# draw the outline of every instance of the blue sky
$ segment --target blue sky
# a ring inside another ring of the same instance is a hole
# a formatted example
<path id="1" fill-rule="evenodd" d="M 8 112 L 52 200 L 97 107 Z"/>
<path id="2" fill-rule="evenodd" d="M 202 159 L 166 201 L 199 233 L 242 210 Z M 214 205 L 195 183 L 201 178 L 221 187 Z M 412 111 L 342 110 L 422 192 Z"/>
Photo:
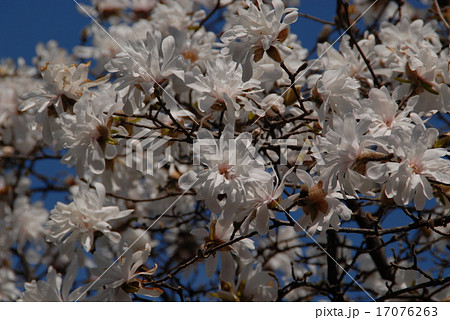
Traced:
<path id="1" fill-rule="evenodd" d="M 72 0 L 19 0 L 9 1 L 1 0 L 0 6 L 0 58 L 10 57 L 15 58 L 22 56 L 29 62 L 35 53 L 35 47 L 38 42 L 46 42 L 51 39 L 57 40 L 60 46 L 70 50 L 80 43 L 80 36 L 82 28 L 90 23 L 90 19 L 80 14 L 76 8 L 76 3 Z M 303 13 L 314 15 L 326 20 L 332 21 L 335 9 L 335 0 L 302 0 L 299 10 Z M 312 48 L 316 38 L 322 27 L 320 23 L 304 18 L 300 18 L 293 28 L 293 32 L 297 33 L 304 47 Z M 80 0 L 80 4 L 89 2 Z"/>

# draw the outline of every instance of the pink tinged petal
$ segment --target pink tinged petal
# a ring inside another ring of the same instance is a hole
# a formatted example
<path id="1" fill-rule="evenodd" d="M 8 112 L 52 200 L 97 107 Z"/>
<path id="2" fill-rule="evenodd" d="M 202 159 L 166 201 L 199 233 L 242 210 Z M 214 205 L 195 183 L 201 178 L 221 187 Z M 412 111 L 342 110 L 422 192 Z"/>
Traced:
<path id="1" fill-rule="evenodd" d="M 311 220 L 309 216 L 304 214 L 303 215 L 303 216 L 298 219 L 296 224 L 294 225 L 294 229 L 296 232 L 305 231 L 310 223 L 311 223 Z"/>
<path id="2" fill-rule="evenodd" d="M 283 23 L 287 24 L 291 24 L 296 22 L 298 18 L 298 14 L 297 11 L 293 11 L 285 16 L 283 20 Z"/>
<path id="3" fill-rule="evenodd" d="M 283 209 L 284 210 L 286 210 L 293 205 L 295 200 L 298 196 L 299 195 L 295 194 L 284 199 L 279 203 L 279 207 Z"/>
<path id="4" fill-rule="evenodd" d="M 378 183 L 382 183 L 386 181 L 388 177 L 385 164 L 379 163 L 369 163 L 368 166 L 367 172 L 367 176 L 374 181 Z"/>
<path id="5" fill-rule="evenodd" d="M 163 40 L 161 45 L 163 57 L 163 63 L 162 65 L 163 67 L 168 64 L 168 62 L 172 59 L 175 49 L 175 40 L 173 36 L 168 36 Z"/>
<path id="6" fill-rule="evenodd" d="M 119 243 L 121 239 L 121 235 L 117 232 L 112 232 L 108 230 L 104 230 L 103 233 L 108 239 L 114 243 Z"/>
<path id="7" fill-rule="evenodd" d="M 197 175 L 194 171 L 190 170 L 182 175 L 179 179 L 178 183 L 181 189 L 187 190 L 193 187 L 198 180 Z"/>
<path id="8" fill-rule="evenodd" d="M 199 109 L 203 112 L 208 112 L 213 104 L 215 103 L 217 99 L 213 97 L 209 96 L 203 96 L 199 101 Z"/>
<path id="9" fill-rule="evenodd" d="M 233 282 L 236 269 L 235 271 L 235 263 L 233 257 L 230 252 L 221 252 L 220 255 L 221 261 L 220 278 L 225 281 L 228 282 Z"/>
<path id="10" fill-rule="evenodd" d="M 215 139 L 211 132 L 206 129 L 202 128 L 203 129 L 198 130 L 197 135 L 197 139 L 208 139 L 215 140 Z"/>
<path id="11" fill-rule="evenodd" d="M 88 152 L 88 158 L 89 168 L 91 172 L 95 174 L 102 174 L 105 168 L 105 161 L 103 156 L 103 152 L 100 146 L 97 141 L 93 141 L 92 146 L 92 150 L 91 148 Z"/>
<path id="12" fill-rule="evenodd" d="M 146 296 L 151 297 L 159 297 L 163 292 L 164 291 L 158 288 L 140 288 L 137 294 Z"/>
<path id="13" fill-rule="evenodd" d="M 415 189 L 414 205 L 417 210 L 421 210 L 425 207 L 426 201 L 426 197 L 423 191 L 423 187 L 424 186 L 420 185 Z"/>
<path id="14" fill-rule="evenodd" d="M 62 294 L 63 300 L 67 300 L 65 299 L 67 298 L 77 275 L 77 271 L 78 267 L 76 263 L 72 263 L 69 267 L 67 271 L 63 282 L 62 289 Z"/>
<path id="15" fill-rule="evenodd" d="M 114 218 L 115 219 L 119 219 L 127 216 L 133 212 L 135 210 L 131 209 L 129 210 L 124 210 L 119 212 Z"/>
<path id="16" fill-rule="evenodd" d="M 217 257 L 214 253 L 213 255 L 210 255 L 205 261 L 205 270 L 207 277 L 211 277 L 215 272 L 217 268 Z"/>
<path id="17" fill-rule="evenodd" d="M 261 235 L 265 235 L 269 230 L 269 213 L 268 209 L 266 205 L 263 205 L 258 211 L 256 217 L 256 231 Z"/>
<path id="18" fill-rule="evenodd" d="M 273 8 L 274 6 L 274 11 L 275 17 L 281 17 L 282 14 L 284 10 L 284 5 L 282 1 L 280 0 L 273 0 L 272 2 Z"/>
<path id="19" fill-rule="evenodd" d="M 249 172 L 251 178 L 259 182 L 265 183 L 269 182 L 272 178 L 271 174 L 267 172 L 262 169 L 250 169 Z"/>
<path id="20" fill-rule="evenodd" d="M 312 178 L 306 171 L 299 169 L 297 169 L 296 174 L 297 176 L 300 180 L 302 182 L 308 187 L 308 189 L 312 187 L 314 184 L 314 182 Z"/>

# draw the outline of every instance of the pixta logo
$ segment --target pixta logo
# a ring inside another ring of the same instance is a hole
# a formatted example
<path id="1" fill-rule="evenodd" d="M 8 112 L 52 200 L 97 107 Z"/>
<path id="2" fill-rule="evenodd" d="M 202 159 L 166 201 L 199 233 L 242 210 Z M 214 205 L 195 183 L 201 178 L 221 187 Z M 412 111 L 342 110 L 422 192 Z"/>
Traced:
<path id="1" fill-rule="evenodd" d="M 153 175 L 155 170 L 162 168 L 165 164 L 169 163 L 174 159 L 171 155 L 171 148 L 168 139 L 156 131 L 148 129 L 144 129 L 126 141 L 126 166 L 130 167 L 149 175 Z"/>

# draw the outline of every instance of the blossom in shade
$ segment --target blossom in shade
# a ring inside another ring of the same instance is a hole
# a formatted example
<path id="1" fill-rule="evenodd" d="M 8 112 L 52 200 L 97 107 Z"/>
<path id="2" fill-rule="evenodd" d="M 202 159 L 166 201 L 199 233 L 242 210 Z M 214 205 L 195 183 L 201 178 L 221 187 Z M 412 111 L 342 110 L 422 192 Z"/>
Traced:
<path id="1" fill-rule="evenodd" d="M 117 90 L 124 103 L 124 111 L 128 116 L 144 108 L 144 100 L 149 99 L 156 86 L 160 85 L 166 80 L 175 76 L 183 80 L 184 74 L 182 59 L 180 55 L 175 55 L 175 41 L 173 36 L 169 36 L 163 39 L 160 31 L 148 32 L 145 41 L 130 41 L 116 57 L 106 64 L 105 68 L 110 72 L 119 74 Z"/>
<path id="2" fill-rule="evenodd" d="M 212 293 L 213 296 L 219 298 L 223 301 L 235 302 L 252 301 L 267 302 L 276 300 L 278 293 L 278 287 L 276 279 L 269 272 L 261 270 L 261 265 L 258 264 L 248 263 L 239 274 L 236 281 L 226 282 L 222 280 L 219 292 Z"/>
<path id="3" fill-rule="evenodd" d="M 97 96 L 93 94 L 85 94 L 81 98 L 73 107 L 73 114 L 65 113 L 61 115 L 59 122 L 61 128 L 57 131 L 56 140 L 56 147 L 60 149 L 68 149 L 62 159 L 63 163 L 76 166 L 78 176 L 83 177 L 87 171 L 97 174 L 101 174 L 105 169 L 105 158 L 110 158 L 114 156 L 114 145 L 118 144 L 111 136 L 111 119 L 112 113 L 120 107 L 108 94 L 108 87 L 105 86 L 101 94 Z"/>
<path id="4" fill-rule="evenodd" d="M 283 175 L 281 182 L 275 174 L 275 183 L 272 179 L 264 183 L 261 183 L 256 180 L 249 184 L 249 188 L 247 195 L 248 200 L 247 205 L 239 209 L 235 219 L 238 221 L 242 221 L 242 232 L 247 235 L 251 223 L 254 222 L 254 229 L 261 235 L 265 235 L 269 230 L 269 226 L 270 218 L 275 218 L 275 210 L 285 211 L 294 203 L 293 199 L 295 195 L 282 199 L 282 195 L 285 189 L 285 181 L 294 168 L 292 168 Z"/>
<path id="5" fill-rule="evenodd" d="M 125 210 L 121 211 L 117 206 L 104 206 L 106 194 L 104 186 L 99 183 L 95 183 L 95 189 L 87 189 L 88 185 L 81 185 L 78 191 L 74 196 L 74 201 L 68 204 L 58 202 L 55 207 L 51 212 L 50 219 L 46 225 L 49 231 L 48 240 L 61 246 L 61 253 L 72 257 L 77 242 L 89 253 L 94 243 L 94 233 L 101 233 L 114 243 L 119 243 L 121 237 L 118 232 L 111 231 L 111 227 L 110 220 L 114 220 L 122 218 L 129 215 L 134 210 Z"/>
<path id="6" fill-rule="evenodd" d="M 206 257 L 205 264 L 206 274 L 209 278 L 214 274 L 217 268 L 218 258 L 217 254 L 220 254 L 221 265 L 220 270 L 220 279 L 229 282 L 233 280 L 236 272 L 236 263 L 233 257 L 235 257 L 244 263 L 248 263 L 252 258 L 251 250 L 255 248 L 252 239 L 243 239 L 239 241 L 226 246 L 210 254 Z M 192 234 L 206 241 L 202 247 L 204 251 L 223 245 L 231 240 L 234 232 L 234 226 L 223 224 L 223 219 L 216 219 L 214 213 L 211 217 L 211 221 L 208 227 L 209 232 L 204 228 L 197 228 L 191 231 Z M 240 232 L 236 232 L 234 236 L 236 238 L 240 236 Z"/>
<path id="7" fill-rule="evenodd" d="M 298 221 L 295 227 L 296 231 L 307 230 L 309 234 L 313 234 L 317 231 L 324 232 L 331 227 L 335 230 L 339 230 L 340 219 L 348 220 L 351 218 L 352 212 L 346 205 L 339 200 L 343 196 L 337 192 L 326 192 L 323 188 L 323 183 L 319 180 L 317 176 L 313 178 L 304 170 L 298 169 L 296 173 L 298 177 L 303 183 L 297 203 L 301 205 L 304 214 Z"/>
<path id="8" fill-rule="evenodd" d="M 284 3 L 280 0 L 273 0 L 271 6 L 264 3 L 260 0 L 254 1 L 246 0 L 247 8 L 239 7 L 237 13 L 231 16 L 229 23 L 229 29 L 225 31 L 221 38 L 222 41 L 226 46 L 224 53 L 233 55 L 233 60 L 244 64 L 244 79 L 250 79 L 252 72 L 252 60 L 259 61 L 265 53 L 278 62 L 282 61 L 282 54 L 288 55 L 292 52 L 288 47 L 283 44 L 289 33 L 289 25 L 297 21 L 298 16 L 297 9 L 293 8 L 284 9 Z"/>
<path id="9" fill-rule="evenodd" d="M 337 188 L 341 191 L 352 196 L 357 196 L 357 191 L 365 194 L 369 194 L 372 187 L 371 181 L 365 175 L 365 163 L 367 158 L 380 157 L 384 157 L 388 154 L 375 153 L 371 148 L 375 143 L 371 136 L 366 134 L 370 123 L 369 121 L 362 121 L 356 122 L 354 115 L 351 113 L 346 113 L 342 119 L 335 115 L 328 131 L 324 132 L 323 136 L 318 136 L 316 140 L 321 157 L 317 166 L 325 191 L 332 191 Z"/>
<path id="10" fill-rule="evenodd" d="M 236 62 L 232 61 L 230 57 L 219 57 L 213 61 L 206 62 L 206 73 L 204 76 L 199 67 L 194 68 L 191 73 L 186 75 L 187 86 L 199 93 L 198 105 L 200 110 L 204 112 L 209 113 L 211 109 L 216 110 L 228 110 L 228 122 L 233 123 L 236 113 L 242 109 L 248 112 L 252 112 L 261 116 L 263 115 L 263 110 L 259 109 L 255 103 L 262 102 L 257 93 L 262 91 L 257 80 L 251 79 L 247 81 L 243 81 L 242 76 L 242 66 Z"/>
<path id="11" fill-rule="evenodd" d="M 33 280 L 24 284 L 25 289 L 19 301 L 30 302 L 59 302 L 78 301 L 84 297 L 85 286 L 82 286 L 70 292 L 77 275 L 77 267 L 76 263 L 72 263 L 69 267 L 63 280 L 61 274 L 57 273 L 53 266 L 48 267 L 46 280 L 38 280 L 40 281 Z"/>
<path id="12" fill-rule="evenodd" d="M 225 217 L 229 223 L 236 206 L 241 205 L 245 198 L 246 184 L 254 180 L 264 183 L 271 180 L 271 175 L 264 170 L 264 163 L 257 159 L 255 153 L 255 148 L 251 146 L 251 134 L 247 132 L 240 134 L 235 140 L 234 135 L 234 129 L 231 125 L 227 125 L 222 133 L 219 141 L 215 140 L 211 132 L 205 129 L 199 129 L 197 136 L 197 140 L 193 146 L 199 148 L 197 155 L 201 163 L 205 165 L 205 168 L 199 171 L 195 171 L 191 170 L 183 174 L 179 179 L 179 186 L 183 189 L 188 189 L 193 188 L 198 189 L 197 194 L 197 199 L 201 200 L 205 200 L 207 206 L 212 212 L 219 213 L 224 207 L 227 214 Z"/>
<path id="13" fill-rule="evenodd" d="M 388 198 L 393 198 L 398 205 L 403 206 L 409 204 L 414 198 L 414 205 L 417 210 L 422 210 L 425 206 L 427 199 L 432 199 L 433 195 L 433 189 L 429 180 L 446 184 L 450 184 L 450 168 L 447 160 L 442 158 L 449 155 L 448 151 L 442 148 L 432 148 L 438 136 L 438 131 L 433 128 L 425 129 L 424 126 L 419 124 L 413 130 L 411 135 L 401 129 L 395 130 L 393 145 L 393 149 L 396 157 L 391 162 L 381 163 L 377 162 L 369 163 L 367 171 L 367 175 L 373 180 L 379 183 L 385 183 L 385 193 Z"/>
<path id="14" fill-rule="evenodd" d="M 130 293 L 152 297 L 158 297 L 164 292 L 158 288 L 149 287 L 145 285 L 145 279 L 153 275 L 157 269 L 156 265 L 150 269 L 145 266 L 151 251 L 150 245 L 146 244 L 144 250 L 133 251 L 130 247 L 115 263 L 106 258 L 99 252 L 94 252 L 94 262 L 98 265 L 93 269 L 93 273 L 97 275 L 97 279 L 89 289 L 97 290 L 97 294 L 89 300 L 98 301 L 131 301 Z"/>

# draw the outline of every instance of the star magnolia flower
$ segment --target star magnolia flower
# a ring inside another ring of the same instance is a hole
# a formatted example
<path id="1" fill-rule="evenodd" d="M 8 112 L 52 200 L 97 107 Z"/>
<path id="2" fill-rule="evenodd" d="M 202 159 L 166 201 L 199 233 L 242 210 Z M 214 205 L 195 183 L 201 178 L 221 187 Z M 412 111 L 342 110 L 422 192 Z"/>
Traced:
<path id="1" fill-rule="evenodd" d="M 335 190 L 339 184 L 339 189 L 347 194 L 357 197 L 357 191 L 366 194 L 371 194 L 372 183 L 365 175 L 365 165 L 369 159 L 376 157 L 381 158 L 389 156 L 370 149 L 376 142 L 381 145 L 381 142 L 374 140 L 370 135 L 366 135 L 370 122 L 366 121 L 356 122 L 353 113 L 347 113 L 343 119 L 337 116 L 333 117 L 331 128 L 325 133 L 323 137 L 317 137 L 316 142 L 321 155 L 320 160 L 324 163 L 319 162 L 317 166 L 320 176 L 320 180 L 323 181 L 325 191 L 331 190 Z"/>
<path id="2" fill-rule="evenodd" d="M 242 109 L 263 116 L 263 110 L 257 108 L 256 103 L 261 103 L 261 99 L 256 94 L 262 90 L 259 86 L 259 81 L 252 79 L 245 81 L 242 80 L 242 66 L 231 60 L 231 58 L 220 56 L 213 61 L 206 61 L 206 75 L 203 75 L 202 71 L 197 67 L 193 69 L 192 74 L 186 75 L 186 81 L 188 86 L 200 93 L 199 105 L 199 109 L 204 112 L 208 113 L 212 107 L 213 110 L 222 110 L 227 109 L 229 117 L 228 122 L 233 124 L 236 112 Z"/>
<path id="3" fill-rule="evenodd" d="M 339 230 L 340 218 L 347 220 L 351 219 L 352 211 L 343 204 L 338 198 L 342 198 L 342 195 L 336 192 L 326 192 L 323 188 L 323 184 L 316 175 L 314 180 L 306 171 L 298 169 L 296 173 L 298 177 L 304 184 L 301 189 L 299 201 L 301 204 L 304 215 L 298 220 L 298 225 L 295 226 L 296 231 L 305 230 L 307 229 L 308 233 L 313 234 L 318 230 L 323 233 L 331 226 L 335 230 Z"/>
<path id="4" fill-rule="evenodd" d="M 197 154 L 193 156 L 198 158 L 201 151 L 201 160 L 206 166 L 206 168 L 198 172 L 191 170 L 183 174 L 179 179 L 179 186 L 183 189 L 198 188 L 197 197 L 198 200 L 205 200 L 207 206 L 212 212 L 219 213 L 224 207 L 226 212 L 232 213 L 237 205 L 241 205 L 245 198 L 245 184 L 254 179 L 260 182 L 266 182 L 271 179 L 271 175 L 264 170 L 264 164 L 257 160 L 255 151 L 251 144 L 252 138 L 250 132 L 242 133 L 234 140 L 234 129 L 231 125 L 227 125 L 222 133 L 219 142 L 215 140 L 213 135 L 207 129 L 200 129 L 197 134 L 197 140 L 194 145 L 194 149 L 198 147 Z M 231 218 L 231 214 L 225 217 L 229 223 Z"/>
<path id="5" fill-rule="evenodd" d="M 450 112 L 450 105 L 448 102 L 450 98 L 450 78 L 449 73 L 450 69 L 449 62 L 449 49 L 443 50 L 439 56 L 429 48 L 425 47 L 416 52 L 412 50 L 406 50 L 407 62 L 404 68 L 404 76 L 401 84 L 394 93 L 395 96 L 400 97 L 407 96 L 412 89 L 414 93 L 419 95 L 419 99 L 415 106 L 414 110 L 421 115 L 427 112 Z"/>
<path id="6" fill-rule="evenodd" d="M 24 248 L 25 244 L 29 241 L 38 246 L 43 244 L 45 233 L 44 225 L 48 219 L 48 211 L 43 207 L 43 203 L 37 202 L 30 205 L 28 197 L 23 196 L 16 199 L 14 203 L 14 209 L 12 217 L 12 236 L 17 242 L 19 252 Z"/>
<path id="7" fill-rule="evenodd" d="M 391 51 L 397 51 L 409 47 L 427 47 L 432 49 L 436 53 L 440 51 L 442 47 L 439 37 L 435 30 L 437 26 L 436 21 L 431 21 L 425 25 L 423 20 L 419 19 L 412 21 L 407 17 L 403 17 L 396 25 L 386 21 L 381 22 L 379 36 L 384 46 L 389 47 Z"/>
<path id="8" fill-rule="evenodd" d="M 247 8 L 238 8 L 237 14 L 231 16 L 230 27 L 221 37 L 222 42 L 227 46 L 224 51 L 225 55 L 229 53 L 233 56 L 233 60 L 244 64 L 244 80 L 251 79 L 252 69 L 251 60 L 258 61 L 263 57 L 264 51 L 277 62 L 281 62 L 282 58 L 279 51 L 286 55 L 291 53 L 290 49 L 283 44 L 289 33 L 289 25 L 295 22 L 298 17 L 297 9 L 293 8 L 285 9 L 282 0 L 272 0 L 273 10 L 271 6 L 265 4 L 260 0 L 255 1 L 246 0 Z"/>
<path id="9" fill-rule="evenodd" d="M 57 273 L 55 269 L 51 265 L 48 269 L 46 281 L 42 280 L 36 281 L 35 279 L 24 284 L 25 289 L 19 301 L 30 302 L 62 302 L 77 301 L 83 298 L 86 285 L 76 289 L 70 293 L 70 290 L 75 280 L 77 273 L 77 264 L 73 263 L 69 267 L 63 282 L 61 274 Z"/>
<path id="10" fill-rule="evenodd" d="M 411 131 L 414 126 L 412 122 L 412 118 L 417 118 L 417 115 L 409 115 L 417 101 L 417 98 L 410 99 L 407 105 L 404 109 L 399 111 L 398 105 L 391 96 L 388 90 L 384 86 L 380 89 L 372 88 L 369 93 L 369 98 L 361 101 L 362 108 L 357 110 L 357 118 L 372 122 L 371 123 L 368 129 L 371 135 L 375 137 L 380 136 L 390 135 L 393 129 L 399 127 L 406 131 Z"/>
<path id="11" fill-rule="evenodd" d="M 163 2 L 158 2 L 158 3 L 151 13 L 151 20 L 154 25 L 164 35 L 168 35 L 174 32 L 170 29 L 182 30 L 191 29 L 196 27 L 200 21 L 206 17 L 206 14 L 204 10 L 197 10 L 193 0 L 166 0 Z"/>
<path id="12" fill-rule="evenodd" d="M 347 65 L 337 70 L 326 70 L 317 82 L 316 86 L 313 90 L 313 97 L 322 102 L 318 112 L 320 122 L 324 123 L 330 109 L 341 116 L 354 110 L 360 107 L 360 103 L 358 102 L 359 94 L 358 90 L 360 86 L 359 81 L 347 75 Z"/>
<path id="13" fill-rule="evenodd" d="M 94 261 L 98 266 L 92 271 L 99 277 L 90 289 L 98 291 L 98 294 L 89 300 L 98 301 L 132 301 L 130 297 L 130 293 L 152 297 L 159 297 L 163 292 L 160 288 L 145 287 L 145 280 L 139 277 L 148 277 L 153 275 L 157 271 L 157 266 L 151 269 L 144 268 L 144 266 L 151 252 L 151 246 L 147 243 L 144 250 L 138 251 L 127 250 L 125 254 L 115 263 L 111 263 L 111 261 L 103 256 L 100 252 L 96 251 L 93 256 Z M 137 272 L 138 269 L 143 269 L 146 271 Z"/>
<path id="14" fill-rule="evenodd" d="M 265 271 L 261 271 L 261 264 L 255 265 L 249 262 L 239 274 L 236 282 L 232 281 L 231 283 L 222 281 L 220 287 L 220 291 L 210 294 L 213 296 L 222 299 L 222 301 L 238 302 L 249 301 L 257 301 L 262 302 L 275 301 L 278 294 L 278 286 L 275 277 Z"/>
<path id="15" fill-rule="evenodd" d="M 127 210 L 121 211 L 117 206 L 104 206 L 106 193 L 103 184 L 95 183 L 95 191 L 91 189 L 87 190 L 88 185 L 82 185 L 78 193 L 74 195 L 74 201 L 67 205 L 60 202 L 59 201 L 51 212 L 50 220 L 45 227 L 49 230 L 48 241 L 61 245 L 61 253 L 72 257 L 76 243 L 79 242 L 87 253 L 91 250 L 94 240 L 94 232 L 100 232 L 110 240 L 115 243 L 119 243 L 121 237 L 119 233 L 111 231 L 111 226 L 108 222 L 111 220 L 120 219 L 130 214 L 134 210 Z"/>
<path id="16" fill-rule="evenodd" d="M 281 181 L 278 181 L 278 177 L 275 174 L 275 185 L 273 179 L 272 179 L 267 182 L 262 184 L 256 180 L 249 184 L 250 188 L 249 192 L 247 193 L 248 201 L 249 208 L 239 209 L 240 213 L 237 215 L 236 220 L 240 221 L 244 220 L 241 229 L 244 234 L 249 233 L 249 225 L 253 220 L 255 223 L 254 229 L 261 235 L 267 234 L 269 230 L 269 223 L 270 219 L 275 217 L 275 209 L 283 211 L 293 204 L 293 196 L 283 199 L 281 197 L 285 187 L 285 180 L 294 168 L 290 168 L 284 175 Z"/>
<path id="17" fill-rule="evenodd" d="M 92 39 L 90 46 L 82 45 L 74 47 L 73 51 L 75 56 L 84 59 L 92 59 L 97 61 L 92 71 L 95 74 L 101 74 L 105 72 L 105 64 L 107 63 L 119 53 L 122 51 L 121 47 L 125 46 L 129 40 L 130 41 L 145 40 L 147 31 L 153 30 L 149 20 L 142 19 L 132 25 L 124 24 L 116 24 L 109 26 L 106 32 L 100 27 L 95 24 L 91 25 L 87 31 Z"/>
<path id="18" fill-rule="evenodd" d="M 43 125 L 43 135 L 46 143 L 52 142 L 55 114 L 61 114 L 71 108 L 75 102 L 79 100 L 88 89 L 99 85 L 105 83 L 109 80 L 109 75 L 91 82 L 88 78 L 90 63 L 68 66 L 60 64 L 55 64 L 47 63 L 41 70 L 42 77 L 45 83 L 39 90 L 25 95 L 22 99 L 25 100 L 19 107 L 19 111 L 26 111 L 32 108 L 37 111 L 36 121 Z"/>
<path id="19" fill-rule="evenodd" d="M 182 60 L 180 55 L 174 55 L 175 49 L 175 41 L 173 37 L 169 36 L 163 39 L 159 31 L 155 31 L 151 33 L 149 31 L 145 42 L 139 41 L 131 41 L 124 47 L 125 51 L 123 51 L 105 65 L 106 70 L 113 73 L 119 73 L 120 76 L 116 82 L 120 85 L 116 88 L 124 103 L 124 112 L 130 116 L 144 107 L 144 102 L 145 98 L 149 98 L 154 91 L 154 86 L 160 84 L 166 80 L 174 76 L 184 80 L 184 74 Z"/>
<path id="20" fill-rule="evenodd" d="M 55 136 L 57 137 L 57 142 L 56 147 L 60 149 L 69 149 L 62 158 L 62 162 L 71 165 L 76 165 L 77 173 L 79 177 L 84 177 L 86 169 L 95 174 L 102 174 L 105 168 L 105 158 L 110 159 L 115 155 L 115 146 L 117 143 L 111 136 L 111 115 L 121 107 L 113 101 L 115 99 L 108 95 L 108 87 L 105 87 L 99 96 L 94 96 L 86 93 L 73 107 L 73 114 L 65 113 L 61 115 L 59 120 L 60 128 Z"/>
<path id="21" fill-rule="evenodd" d="M 0 269 L 0 301 L 13 301 L 19 297 L 20 296 L 20 292 L 16 287 L 16 281 L 17 281 L 15 273 L 11 270 L 4 267 L 3 267 L 1 268 Z"/>
<path id="22" fill-rule="evenodd" d="M 77 65 L 65 66 L 67 65 L 47 63 L 45 66 L 41 67 L 41 71 L 42 77 L 45 83 L 41 89 L 41 91 L 33 93 L 26 97 L 27 100 L 20 106 L 20 111 L 25 111 L 31 108 L 35 108 L 38 112 L 42 112 L 52 105 L 58 108 L 63 107 L 63 98 L 70 99 L 77 101 L 88 89 L 99 85 L 108 81 L 107 77 L 101 78 L 91 82 L 88 78 L 90 63 L 84 63 Z"/>
<path id="23" fill-rule="evenodd" d="M 250 239 L 246 238 L 218 250 L 220 254 L 221 265 L 220 270 L 220 279 L 228 282 L 233 281 L 236 271 L 236 265 L 233 256 L 245 263 L 248 263 L 252 258 L 251 250 L 255 249 L 253 241 Z M 204 240 L 203 250 L 206 251 L 228 242 L 230 241 L 234 230 L 234 226 L 224 224 L 222 219 L 216 220 L 215 214 L 212 214 L 209 226 L 209 232 L 203 228 L 197 228 L 191 231 L 192 234 Z M 206 274 L 209 278 L 214 274 L 217 268 L 218 258 L 216 252 L 214 252 L 207 256 L 205 263 Z M 241 235 L 238 231 L 233 237 L 237 238 Z"/>
<path id="24" fill-rule="evenodd" d="M 66 49 L 59 47 L 58 42 L 54 40 L 49 40 L 46 44 L 39 42 L 36 46 L 36 56 L 32 60 L 33 64 L 38 67 L 43 66 L 50 62 L 53 64 L 72 65 L 74 64 L 76 60 L 68 54 Z"/>
<path id="25" fill-rule="evenodd" d="M 432 147 L 438 135 L 438 131 L 434 128 L 426 129 L 421 125 L 417 125 L 412 131 L 412 135 L 400 129 L 395 131 L 394 152 L 397 157 L 396 162 L 378 163 L 369 163 L 367 173 L 370 178 L 379 183 L 386 183 L 385 193 L 388 198 L 393 198 L 397 204 L 403 206 L 409 204 L 414 198 L 414 205 L 417 210 L 421 210 L 425 207 L 426 199 L 432 199 L 433 195 L 433 189 L 428 179 L 446 184 L 450 184 L 450 169 L 449 160 L 442 158 L 450 154 L 446 149 Z"/>

